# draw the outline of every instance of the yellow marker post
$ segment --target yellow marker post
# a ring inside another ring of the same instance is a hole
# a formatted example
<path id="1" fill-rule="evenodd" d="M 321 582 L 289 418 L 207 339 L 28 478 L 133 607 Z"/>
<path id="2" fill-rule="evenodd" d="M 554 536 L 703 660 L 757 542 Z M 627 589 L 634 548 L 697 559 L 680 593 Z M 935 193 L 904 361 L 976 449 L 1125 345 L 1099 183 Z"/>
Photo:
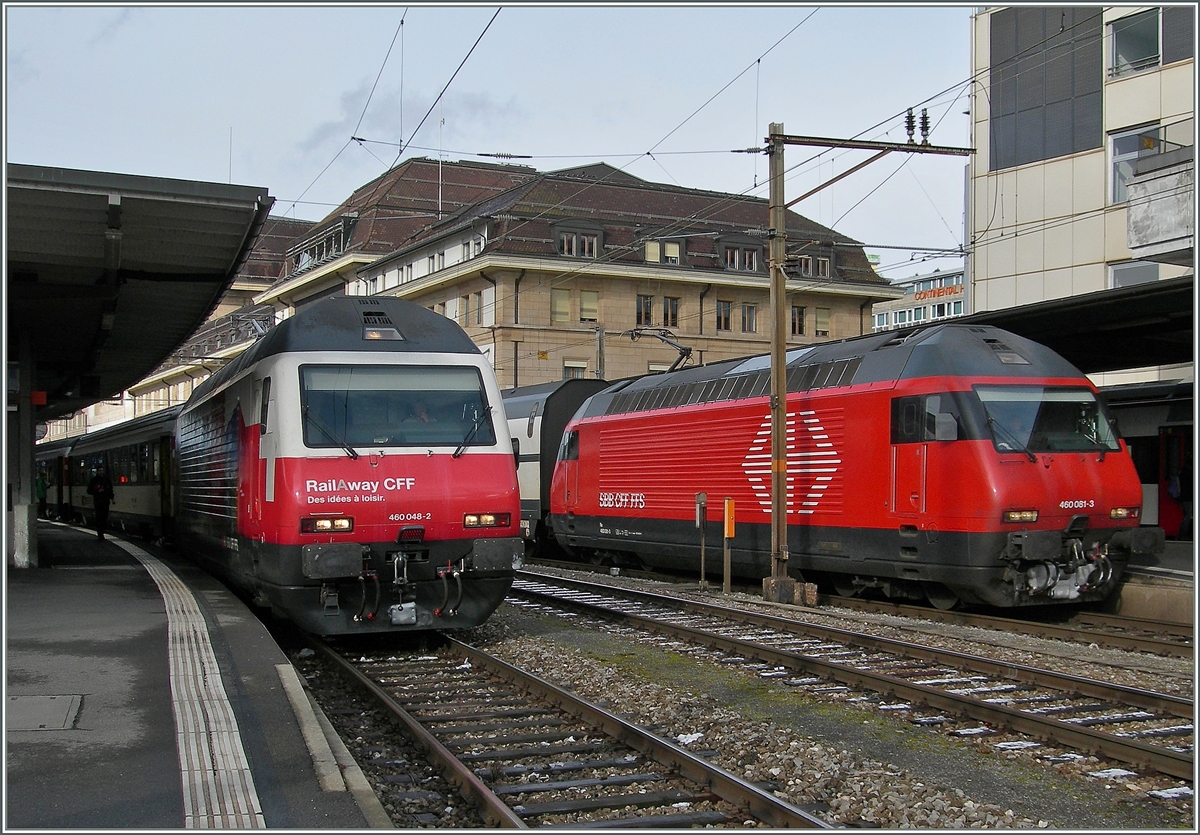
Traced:
<path id="1" fill-rule="evenodd" d="M 730 497 L 725 497 L 724 502 L 724 572 L 723 591 L 728 595 L 731 591 L 731 544 L 735 534 L 735 501 Z"/>

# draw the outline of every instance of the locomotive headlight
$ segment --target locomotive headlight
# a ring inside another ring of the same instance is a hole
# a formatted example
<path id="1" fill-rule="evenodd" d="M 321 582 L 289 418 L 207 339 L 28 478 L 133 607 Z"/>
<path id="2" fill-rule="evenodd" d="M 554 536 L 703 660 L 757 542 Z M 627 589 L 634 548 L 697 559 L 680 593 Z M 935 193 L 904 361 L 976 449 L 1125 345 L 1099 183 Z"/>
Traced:
<path id="1" fill-rule="evenodd" d="M 1037 510 L 1011 510 L 1003 512 L 1002 518 L 1005 523 L 1032 523 L 1037 521 L 1039 514 Z"/>
<path id="2" fill-rule="evenodd" d="M 300 527 L 301 533 L 349 532 L 353 530 L 354 524 L 353 517 L 320 517 L 316 518 L 301 518 Z"/>
<path id="3" fill-rule="evenodd" d="M 463 521 L 464 527 L 470 528 L 481 527 L 505 527 L 509 526 L 511 519 L 511 514 L 505 513 L 481 513 L 479 514 L 466 514 Z"/>
<path id="4" fill-rule="evenodd" d="M 1115 520 L 1128 519 L 1137 519 L 1140 515 L 1140 507 L 1115 507 L 1110 510 L 1110 518 Z"/>

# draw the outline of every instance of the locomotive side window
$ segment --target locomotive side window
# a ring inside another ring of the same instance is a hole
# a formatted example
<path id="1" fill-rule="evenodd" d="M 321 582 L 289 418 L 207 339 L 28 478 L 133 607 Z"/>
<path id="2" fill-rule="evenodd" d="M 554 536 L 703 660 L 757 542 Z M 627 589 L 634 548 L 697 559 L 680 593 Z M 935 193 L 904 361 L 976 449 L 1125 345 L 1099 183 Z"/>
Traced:
<path id="1" fill-rule="evenodd" d="M 994 447 L 1001 452 L 1117 451 L 1120 447 L 1107 412 L 1091 391 L 1085 388 L 1051 388 L 1035 386 L 977 386 L 975 390 L 984 408 Z"/>
<path id="2" fill-rule="evenodd" d="M 300 368 L 301 401 L 304 445 L 315 448 L 350 448 L 377 445 L 408 446 L 450 445 L 485 446 L 494 444 L 496 437 L 479 370 L 469 367 L 307 365 Z"/>
<path id="3" fill-rule="evenodd" d="M 960 411 L 954 395 L 950 393 L 942 393 L 894 398 L 892 402 L 891 429 L 891 443 L 914 443 L 930 441 L 953 441 L 962 438 Z"/>
<path id="4" fill-rule="evenodd" d="M 579 439 L 577 429 L 564 434 L 559 448 L 558 459 L 560 461 L 578 460 L 579 456 Z"/>

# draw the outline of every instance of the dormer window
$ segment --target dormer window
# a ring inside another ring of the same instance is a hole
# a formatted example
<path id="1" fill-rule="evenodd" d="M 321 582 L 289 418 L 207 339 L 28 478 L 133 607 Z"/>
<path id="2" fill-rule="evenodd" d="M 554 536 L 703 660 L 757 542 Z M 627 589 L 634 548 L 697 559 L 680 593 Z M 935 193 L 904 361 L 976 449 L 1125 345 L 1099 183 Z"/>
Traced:
<path id="1" fill-rule="evenodd" d="M 559 254 L 568 256 L 586 258 L 597 258 L 599 235 L 592 233 L 569 231 L 559 231 L 558 236 L 558 248 Z"/>
<path id="2" fill-rule="evenodd" d="M 720 241 L 721 262 L 725 264 L 725 270 L 736 270 L 744 272 L 758 272 L 758 267 L 762 262 L 762 244 L 749 236 L 741 236 L 732 240 L 724 240 Z"/>
<path id="3" fill-rule="evenodd" d="M 681 244 L 676 241 L 648 241 L 645 247 L 645 260 L 649 263 L 661 263 L 677 265 L 681 262 Z"/>

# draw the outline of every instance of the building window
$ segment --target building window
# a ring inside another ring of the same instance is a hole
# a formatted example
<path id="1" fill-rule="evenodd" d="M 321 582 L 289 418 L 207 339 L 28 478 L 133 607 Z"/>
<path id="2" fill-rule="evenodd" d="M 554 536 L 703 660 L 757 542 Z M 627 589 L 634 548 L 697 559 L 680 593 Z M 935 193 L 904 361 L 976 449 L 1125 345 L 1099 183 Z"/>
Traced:
<path id="1" fill-rule="evenodd" d="M 462 249 L 461 260 L 465 261 L 472 257 L 471 252 L 471 242 L 468 240 L 462 242 L 461 247 Z"/>
<path id="2" fill-rule="evenodd" d="M 806 309 L 804 306 L 797 306 L 793 305 L 791 308 L 791 335 L 796 336 L 802 336 L 805 332 L 805 324 L 804 324 Z"/>
<path id="3" fill-rule="evenodd" d="M 716 306 L 716 331 L 731 331 L 732 305 L 732 301 L 717 301 Z"/>
<path id="4" fill-rule="evenodd" d="M 679 321 L 679 307 L 680 299 L 676 297 L 664 297 L 663 314 L 663 326 L 668 327 L 678 327 Z"/>
<path id="5" fill-rule="evenodd" d="M 808 255 L 802 255 L 798 257 L 798 265 L 799 271 L 802 276 L 812 276 L 812 257 Z"/>
<path id="6" fill-rule="evenodd" d="M 405 282 L 412 281 L 413 277 L 413 264 L 408 264 L 405 268 Z"/>
<path id="7" fill-rule="evenodd" d="M 951 314 L 953 315 L 961 315 L 963 312 L 963 301 L 957 301 L 953 302 Z"/>
<path id="8" fill-rule="evenodd" d="M 636 322 L 637 326 L 651 326 L 653 322 L 652 317 L 652 307 L 653 297 L 648 295 L 637 295 Z"/>
<path id="9" fill-rule="evenodd" d="M 1153 126 L 1111 135 L 1112 169 L 1112 200 L 1114 204 L 1125 202 L 1127 198 L 1126 186 L 1129 179 L 1133 177 L 1136 160 L 1141 156 L 1157 152 L 1159 148 L 1159 127 Z"/>
<path id="10" fill-rule="evenodd" d="M 907 324 L 909 312 L 906 310 L 897 310 L 894 314 L 894 320 L 896 325 L 899 326 Z"/>
<path id="11" fill-rule="evenodd" d="M 646 261 L 652 263 L 680 264 L 681 247 L 679 242 L 668 242 L 650 241 L 646 244 L 645 253 Z"/>
<path id="12" fill-rule="evenodd" d="M 1160 62 L 1159 37 L 1159 9 L 1156 8 L 1119 19 L 1110 25 L 1111 39 L 1111 53 L 1109 65 L 1109 77 L 1118 77 L 1158 66 Z"/>
<path id="13" fill-rule="evenodd" d="M 595 323 L 598 319 L 598 291 L 584 290 L 580 292 L 580 322 Z"/>
<path id="14" fill-rule="evenodd" d="M 889 324 L 889 314 L 886 312 L 874 314 L 874 330 L 878 331 L 887 329 Z"/>
<path id="15" fill-rule="evenodd" d="M 481 291 L 474 294 L 475 304 L 475 324 L 482 325 L 484 320 L 484 301 L 483 299 L 484 293 Z"/>
<path id="16" fill-rule="evenodd" d="M 581 379 L 585 378 L 587 369 L 587 361 L 564 360 L 563 371 L 563 380 L 574 379 Z"/>
<path id="17" fill-rule="evenodd" d="M 743 304 L 741 309 L 742 323 L 742 333 L 757 333 L 756 320 L 757 307 L 753 304 Z"/>
<path id="18" fill-rule="evenodd" d="M 815 336 L 829 336 L 830 330 L 830 309 L 826 308 L 818 307 L 815 310 L 816 321 L 815 324 Z"/>
<path id="19" fill-rule="evenodd" d="M 746 271 L 757 271 L 758 259 L 758 248 L 750 248 L 727 246 L 724 250 L 724 261 L 726 269 Z"/>
<path id="20" fill-rule="evenodd" d="M 373 295 L 378 292 L 379 286 L 379 278 L 376 276 L 367 280 L 366 287 L 368 295 Z"/>
<path id="21" fill-rule="evenodd" d="M 560 231 L 558 238 L 559 250 L 560 254 L 574 257 L 595 258 L 598 247 L 598 235 L 593 233 L 585 233 L 570 231 Z"/>
<path id="22" fill-rule="evenodd" d="M 466 327 L 470 322 L 470 295 L 460 296 L 459 303 L 459 315 L 458 320 L 461 326 Z"/>
<path id="23" fill-rule="evenodd" d="M 922 307 L 914 308 L 912 312 L 912 322 L 918 322 L 926 320 L 926 309 L 923 305 Z"/>
<path id="24" fill-rule="evenodd" d="M 1110 266 L 1111 288 L 1125 287 L 1157 281 L 1159 277 L 1159 265 L 1155 262 L 1134 261 Z"/>
<path id="25" fill-rule="evenodd" d="M 427 257 L 427 274 L 432 274 L 435 270 L 435 258 L 432 254 Z"/>
<path id="26" fill-rule="evenodd" d="M 819 277 L 828 278 L 830 274 L 830 258 L 817 258 L 816 261 L 817 270 L 816 275 Z"/>
<path id="27" fill-rule="evenodd" d="M 551 289 L 551 323 L 564 323 L 568 321 L 570 317 L 570 291 L 566 289 L 557 289 Z"/>

